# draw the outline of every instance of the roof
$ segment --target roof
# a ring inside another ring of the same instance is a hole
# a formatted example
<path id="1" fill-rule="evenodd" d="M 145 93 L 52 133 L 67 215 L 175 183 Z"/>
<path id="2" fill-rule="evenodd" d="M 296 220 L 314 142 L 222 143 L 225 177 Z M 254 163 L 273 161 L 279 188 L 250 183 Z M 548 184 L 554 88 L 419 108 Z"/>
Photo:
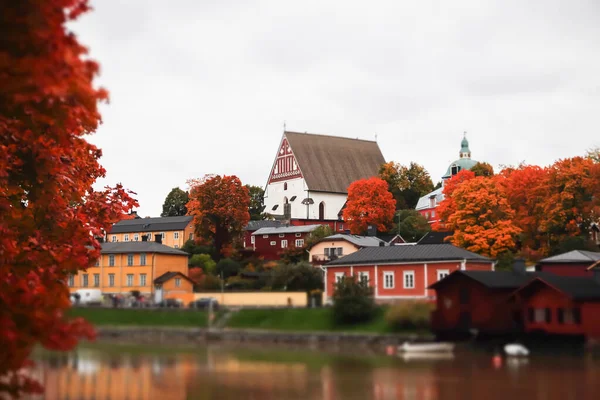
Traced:
<path id="1" fill-rule="evenodd" d="M 592 263 L 600 260 L 600 252 L 596 252 L 580 250 L 574 250 L 568 252 L 557 255 L 540 260 L 539 263 Z"/>
<path id="2" fill-rule="evenodd" d="M 338 193 L 347 193 L 348 186 L 354 181 L 377 176 L 380 166 L 386 162 L 377 143 L 378 142 L 333 136 L 291 132 L 284 132 L 286 137 L 305 180 L 309 190 L 316 191 Z"/>
<path id="3" fill-rule="evenodd" d="M 452 235 L 452 232 L 444 232 L 430 231 L 421 238 L 417 243 L 418 245 L 433 244 L 446 244 L 449 243 L 444 241 L 445 238 Z"/>
<path id="4" fill-rule="evenodd" d="M 390 243 L 396 238 L 398 237 L 401 239 L 402 243 L 406 243 L 406 240 L 403 239 L 401 235 L 397 234 L 393 234 L 377 233 L 377 238 L 389 244 Z"/>
<path id="5" fill-rule="evenodd" d="M 341 240 L 345 240 L 359 247 L 375 247 L 380 246 L 380 244 L 388 245 L 385 241 L 373 236 L 363 236 L 348 234 L 335 234 L 330 236 L 329 236 L 322 239 L 318 242 Z"/>
<path id="6" fill-rule="evenodd" d="M 430 289 L 434 289 L 438 287 L 446 284 L 457 276 L 465 276 L 476 281 L 489 288 L 496 289 L 517 289 L 535 277 L 541 276 L 552 275 L 549 273 L 533 272 L 519 273 L 512 271 L 461 271 L 459 270 L 452 273 L 447 277 L 429 286 Z"/>
<path id="7" fill-rule="evenodd" d="M 273 220 L 257 220 L 253 221 L 250 221 L 244 229 L 246 231 L 255 231 L 261 228 L 270 227 L 279 227 L 283 224 L 282 223 L 281 221 Z"/>
<path id="8" fill-rule="evenodd" d="M 162 244 L 151 241 L 132 241 L 128 242 L 108 242 L 102 243 L 101 254 L 113 254 L 136 253 L 156 253 L 188 256 L 188 253 Z"/>
<path id="9" fill-rule="evenodd" d="M 187 276 L 180 272 L 176 272 L 170 271 L 161 275 L 154 280 L 155 285 L 156 284 L 162 284 L 177 276 L 180 276 L 189 281 L 193 284 L 195 284 L 195 282 Z"/>
<path id="10" fill-rule="evenodd" d="M 174 217 L 168 217 L 148 218 L 124 220 L 119 221 L 112 226 L 110 233 L 122 233 L 145 232 L 184 230 L 187 225 L 193 220 L 193 216 L 176 216 Z"/>
<path id="11" fill-rule="evenodd" d="M 358 251 L 326 264 L 326 266 L 347 265 L 360 265 L 378 263 L 411 262 L 443 261 L 446 260 L 465 260 L 491 262 L 491 259 L 449 244 L 443 244 L 441 245 L 391 246 L 379 247 L 366 247 Z"/>
<path id="12" fill-rule="evenodd" d="M 518 291 L 526 290 L 534 285 L 541 283 L 548 285 L 576 300 L 583 300 L 600 299 L 600 282 L 592 277 L 582 277 L 562 276 L 548 273 L 543 276 L 538 277 L 531 281 L 525 286 Z"/>
<path id="13" fill-rule="evenodd" d="M 313 225 L 290 226 L 272 227 L 267 227 L 261 228 L 255 231 L 252 235 L 280 234 L 293 233 L 306 233 L 311 232 L 322 225 L 315 224 Z"/>
<path id="14" fill-rule="evenodd" d="M 419 199 L 415 208 L 417 210 L 419 210 L 431 208 L 430 201 L 430 197 L 435 197 L 436 201 L 435 204 L 436 206 L 444 200 L 443 187 L 437 189 L 419 198 Z"/>
<path id="15" fill-rule="evenodd" d="M 470 158 L 461 158 L 452 162 L 449 166 L 446 172 L 443 176 L 442 178 L 448 178 L 452 176 L 452 166 L 459 166 L 461 171 L 462 170 L 469 170 L 478 163 L 474 160 Z"/>

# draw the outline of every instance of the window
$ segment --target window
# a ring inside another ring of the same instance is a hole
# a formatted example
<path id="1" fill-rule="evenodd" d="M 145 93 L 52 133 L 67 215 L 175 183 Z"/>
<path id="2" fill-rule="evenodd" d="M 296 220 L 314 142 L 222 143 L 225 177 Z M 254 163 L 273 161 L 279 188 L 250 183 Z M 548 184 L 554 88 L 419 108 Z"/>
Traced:
<path id="1" fill-rule="evenodd" d="M 405 271 L 403 272 L 404 284 L 404 288 L 408 289 L 412 289 L 415 288 L 415 278 L 414 271 Z"/>
<path id="2" fill-rule="evenodd" d="M 82 287 L 88 287 L 88 274 L 83 274 L 82 277 Z"/>
<path id="3" fill-rule="evenodd" d="M 132 254 L 128 254 L 127 257 L 127 265 L 129 266 L 133 266 L 134 260 L 134 255 Z"/>
<path id="4" fill-rule="evenodd" d="M 270 236 L 268 235 L 263 235 L 263 238 L 267 238 Z"/>
<path id="5" fill-rule="evenodd" d="M 189 233 L 189 240 L 193 240 L 193 233 Z"/>
<path id="6" fill-rule="evenodd" d="M 147 235 L 147 241 L 151 241 L 152 239 L 152 233 L 148 232 Z"/>
<path id="7" fill-rule="evenodd" d="M 109 279 L 109 285 L 110 287 L 114 287 L 115 285 L 115 274 L 110 274 L 108 275 Z"/>
<path id="8" fill-rule="evenodd" d="M 74 285 L 74 275 L 69 275 L 68 280 L 68 285 L 69 287 L 73 287 Z"/>
<path id="9" fill-rule="evenodd" d="M 127 286 L 133 286 L 134 276 L 133 274 L 127 274 Z"/>
<path id="10" fill-rule="evenodd" d="M 368 284 L 369 282 L 369 272 L 365 271 L 361 271 L 363 272 L 359 272 L 359 281 L 362 283 Z"/>
<path id="11" fill-rule="evenodd" d="M 179 247 L 179 245 L 175 244 L 174 247 L 176 249 L 180 248 Z"/>
<path id="12" fill-rule="evenodd" d="M 336 255 L 338 256 L 342 256 L 343 254 L 343 249 L 342 247 L 338 247 L 336 250 Z"/>
<path id="13" fill-rule="evenodd" d="M 281 248 L 287 248 L 288 246 L 288 241 L 286 240 L 281 240 Z"/>
<path id="14" fill-rule="evenodd" d="M 297 233 L 296 232 L 295 237 L 301 237 L 301 233 Z"/>
<path id="15" fill-rule="evenodd" d="M 129 234 L 125 234 L 124 237 L 124 241 L 127 242 L 129 241 Z"/>
<path id="16" fill-rule="evenodd" d="M 175 278 L 175 285 L 176 287 L 180 287 L 181 285 L 181 278 Z"/>
<path id="17" fill-rule="evenodd" d="M 343 231 L 344 229 L 344 227 L 342 223 L 340 223 L 339 226 L 339 231 Z"/>
<path id="18" fill-rule="evenodd" d="M 140 254 L 140 264 L 141 266 L 145 266 L 146 264 L 146 255 L 147 254 L 144 253 Z"/>
<path id="19" fill-rule="evenodd" d="M 533 309 L 533 318 L 532 322 L 537 323 L 543 323 L 546 319 L 546 309 L 544 308 L 535 308 L 537 309 Z"/>
<path id="20" fill-rule="evenodd" d="M 134 241 L 139 241 L 139 234 L 135 233 L 137 234 L 134 234 Z"/>
<path id="21" fill-rule="evenodd" d="M 255 244 L 255 236 L 251 236 L 250 240 L 251 244 Z"/>
<path id="22" fill-rule="evenodd" d="M 281 238 L 286 237 L 284 236 L 286 235 L 282 234 L 277 235 L 280 237 L 278 238 Z"/>
<path id="23" fill-rule="evenodd" d="M 113 242 L 117 242 L 117 237 L 116 235 L 112 235 L 111 241 Z"/>
<path id="24" fill-rule="evenodd" d="M 115 256 L 113 255 L 109 255 L 109 266 L 115 266 Z"/>
<path id="25" fill-rule="evenodd" d="M 296 247 L 303 247 L 304 245 L 304 240 L 302 239 L 296 239 L 295 244 Z"/>
<path id="26" fill-rule="evenodd" d="M 288 188 L 288 186 L 287 182 L 284 182 L 284 189 L 283 189 L 285 192 Z"/>
<path id="27" fill-rule="evenodd" d="M 100 266 L 100 261 L 101 255 L 100 258 L 96 259 L 95 264 L 96 267 Z"/>
<path id="28" fill-rule="evenodd" d="M 167 236 L 165 232 L 161 232 L 160 235 L 161 233 L 161 238 L 162 240 L 166 240 Z"/>
<path id="29" fill-rule="evenodd" d="M 94 287 L 99 287 L 100 285 L 100 274 L 95 274 L 93 275 L 94 283 Z"/>
<path id="30" fill-rule="evenodd" d="M 334 275 L 335 283 L 338 283 L 342 281 L 345 275 L 345 273 L 343 272 L 335 272 Z"/>
<path id="31" fill-rule="evenodd" d="M 179 232 L 174 232 L 174 235 L 173 236 L 175 240 L 178 240 L 179 238 Z"/>
<path id="32" fill-rule="evenodd" d="M 431 212 L 431 216 L 432 218 L 435 217 L 435 210 L 432 210 Z"/>
<path id="33" fill-rule="evenodd" d="M 444 278 L 449 275 L 449 270 L 437 270 L 437 279 L 438 281 Z"/>
<path id="34" fill-rule="evenodd" d="M 394 287 L 394 272 L 384 272 L 384 289 L 393 289 Z"/>
<path id="35" fill-rule="evenodd" d="M 428 219 L 429 219 L 430 215 L 429 212 L 426 212 L 425 214 L 425 218 Z"/>
<path id="36" fill-rule="evenodd" d="M 270 241 L 270 245 L 273 246 L 275 246 L 276 245 L 276 241 Z"/>
<path id="37" fill-rule="evenodd" d="M 140 274 L 140 286 L 146 286 L 146 274 Z"/>

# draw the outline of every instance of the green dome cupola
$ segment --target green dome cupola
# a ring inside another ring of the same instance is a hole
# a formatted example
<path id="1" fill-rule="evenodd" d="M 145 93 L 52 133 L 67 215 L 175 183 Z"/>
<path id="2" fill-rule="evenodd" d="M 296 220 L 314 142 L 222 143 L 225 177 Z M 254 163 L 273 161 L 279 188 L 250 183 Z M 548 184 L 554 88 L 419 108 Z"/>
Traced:
<path id="1" fill-rule="evenodd" d="M 460 158 L 469 158 L 471 157 L 471 153 L 469 148 L 469 144 L 467 139 L 466 136 L 466 131 L 461 142 Z"/>
<path id="2" fill-rule="evenodd" d="M 471 159 L 471 152 L 469 148 L 469 143 L 466 137 L 466 131 L 461 142 L 461 147 L 459 155 L 459 159 L 450 164 L 445 174 L 443 175 L 442 180 L 448 179 L 455 175 L 462 170 L 469 170 L 478 162 Z"/>

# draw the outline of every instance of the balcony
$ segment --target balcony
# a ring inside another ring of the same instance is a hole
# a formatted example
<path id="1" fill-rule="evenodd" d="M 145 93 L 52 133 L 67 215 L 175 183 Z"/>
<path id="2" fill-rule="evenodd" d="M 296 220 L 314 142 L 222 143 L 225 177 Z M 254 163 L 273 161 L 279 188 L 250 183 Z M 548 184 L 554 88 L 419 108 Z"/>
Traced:
<path id="1" fill-rule="evenodd" d="M 343 256 L 333 255 L 321 254 L 317 254 L 312 256 L 311 263 L 314 265 L 322 265 L 339 258 Z"/>

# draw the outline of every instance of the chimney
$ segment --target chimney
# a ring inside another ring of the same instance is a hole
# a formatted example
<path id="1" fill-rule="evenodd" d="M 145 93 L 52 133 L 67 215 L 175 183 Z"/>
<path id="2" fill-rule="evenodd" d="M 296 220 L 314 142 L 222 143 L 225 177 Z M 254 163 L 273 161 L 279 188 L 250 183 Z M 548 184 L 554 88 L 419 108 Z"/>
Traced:
<path id="1" fill-rule="evenodd" d="M 376 236 L 377 230 L 375 226 L 371 225 L 369 225 L 367 229 L 367 236 L 372 236 L 372 237 Z"/>
<path id="2" fill-rule="evenodd" d="M 160 234 L 155 234 L 154 236 L 156 244 L 157 243 L 162 244 L 162 235 Z"/>
<path id="3" fill-rule="evenodd" d="M 517 274 L 525 275 L 526 273 L 526 269 L 525 260 L 521 258 L 516 258 L 518 259 L 514 259 L 512 267 L 513 272 Z"/>
<path id="4" fill-rule="evenodd" d="M 385 242 L 381 241 L 379 243 L 379 247 L 384 247 L 385 246 Z"/>
<path id="5" fill-rule="evenodd" d="M 148 235 L 143 235 L 141 236 L 142 242 L 147 242 L 148 240 Z"/>

